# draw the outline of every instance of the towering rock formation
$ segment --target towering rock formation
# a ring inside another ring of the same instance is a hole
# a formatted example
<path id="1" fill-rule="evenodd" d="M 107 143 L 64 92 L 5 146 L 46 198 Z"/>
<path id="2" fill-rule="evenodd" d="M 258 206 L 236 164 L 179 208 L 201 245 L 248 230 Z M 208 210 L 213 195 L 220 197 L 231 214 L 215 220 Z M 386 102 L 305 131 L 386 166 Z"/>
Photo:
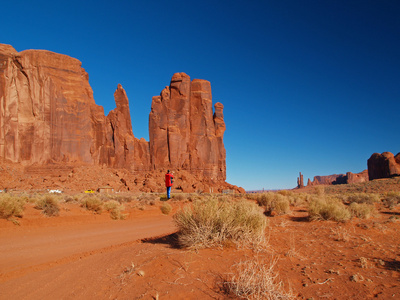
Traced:
<path id="1" fill-rule="evenodd" d="M 389 178 L 393 176 L 400 176 L 400 152 L 395 156 L 390 152 L 385 152 L 381 154 L 377 153 L 372 154 L 370 158 L 369 158 L 367 162 L 368 166 L 368 174 L 370 180 L 382 178 Z"/>
<path id="2" fill-rule="evenodd" d="M 149 123 L 149 131 L 150 141 L 135 138 L 132 131 L 128 97 L 120 84 L 114 94 L 116 108 L 105 117 L 103 108 L 95 103 L 92 90 L 88 81 L 88 75 L 82 67 L 80 61 L 68 56 L 41 50 L 29 50 L 18 53 L 12 46 L 0 44 L 0 159 L 29 166 L 33 164 L 44 165 L 51 163 L 81 163 L 146 172 L 164 169 L 185 170 L 197 177 L 197 182 L 224 182 L 226 178 L 226 157 L 223 139 L 225 128 L 222 104 L 216 102 L 213 116 L 212 99 L 210 81 L 195 79 L 191 81 L 189 76 L 184 73 L 173 74 L 170 85 L 163 90 L 159 96 L 153 97 Z M 186 183 L 190 188 L 195 189 L 195 184 Z"/>
<path id="3" fill-rule="evenodd" d="M 299 177 L 297 179 L 297 187 L 299 188 L 303 188 L 304 186 L 304 179 L 302 174 L 301 173 L 300 171 L 299 173 Z"/>
<path id="4" fill-rule="evenodd" d="M 169 87 L 165 88 L 159 96 L 153 97 L 152 108 L 149 119 L 151 165 L 153 169 L 165 168 L 190 170 L 192 174 L 215 181 L 222 181 L 226 179 L 225 149 L 223 143 L 223 136 L 225 129 L 225 124 L 223 118 L 223 106 L 220 102 L 215 104 L 215 112 L 213 116 L 211 88 L 210 81 L 195 79 L 190 82 L 190 77 L 184 73 L 178 73 L 173 76 Z"/>

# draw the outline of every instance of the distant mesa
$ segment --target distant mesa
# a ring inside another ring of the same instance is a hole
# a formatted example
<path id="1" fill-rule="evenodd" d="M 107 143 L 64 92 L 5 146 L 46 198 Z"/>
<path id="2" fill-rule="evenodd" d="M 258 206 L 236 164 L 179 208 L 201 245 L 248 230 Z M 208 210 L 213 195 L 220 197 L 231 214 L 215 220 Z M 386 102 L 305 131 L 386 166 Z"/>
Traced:
<path id="1" fill-rule="evenodd" d="M 326 185 L 346 184 L 370 181 L 371 180 L 385 178 L 390 178 L 396 176 L 400 176 L 400 152 L 396 156 L 389 152 L 385 152 L 381 154 L 377 153 L 372 154 L 367 163 L 368 169 L 358 173 L 347 172 L 346 174 L 338 174 L 323 176 L 315 176 L 313 180 L 308 179 L 307 186 Z M 300 177 L 298 177 L 297 182 L 297 187 L 299 188 L 304 187 L 303 180 L 303 176 L 300 172 Z"/>
<path id="2" fill-rule="evenodd" d="M 191 192 L 201 187 L 212 186 L 219 190 L 231 188 L 240 189 L 226 183 L 226 154 L 223 138 L 226 127 L 223 114 L 223 105 L 219 103 L 212 104 L 211 85 L 209 81 L 197 79 L 191 80 L 186 73 L 177 73 L 173 75 L 169 86 L 165 87 L 158 96 L 153 97 L 149 121 L 149 141 L 136 138 L 133 133 L 128 98 L 122 86 L 119 84 L 114 94 L 116 108 L 105 117 L 103 106 L 96 105 L 86 71 L 81 66 L 81 62 L 69 56 L 42 50 L 29 50 L 18 52 L 10 45 L 0 44 L 0 159 L 7 162 L 17 163 L 27 167 L 33 165 L 42 166 L 52 164 L 82 164 L 104 166 L 112 168 L 129 170 L 133 174 L 159 172 L 166 169 L 181 170 L 193 176 L 181 185 L 181 191 Z M 136 183 L 135 188 L 146 191 L 161 189 L 157 183 L 147 181 L 142 185 Z"/>

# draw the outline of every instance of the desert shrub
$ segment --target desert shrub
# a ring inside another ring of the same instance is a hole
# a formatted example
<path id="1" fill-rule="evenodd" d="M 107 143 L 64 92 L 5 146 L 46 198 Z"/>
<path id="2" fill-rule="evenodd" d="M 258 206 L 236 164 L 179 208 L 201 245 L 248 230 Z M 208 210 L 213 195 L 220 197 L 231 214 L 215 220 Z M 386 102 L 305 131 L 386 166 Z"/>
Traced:
<path id="1" fill-rule="evenodd" d="M 257 194 L 255 197 L 255 199 L 260 206 L 265 207 L 271 203 L 275 198 L 276 197 L 276 193 L 270 192 L 265 193 Z"/>
<path id="2" fill-rule="evenodd" d="M 358 203 L 354 202 L 350 204 L 349 209 L 351 215 L 357 217 L 361 219 L 367 219 L 374 215 L 375 211 L 375 207 L 372 205 L 364 203 Z"/>
<path id="3" fill-rule="evenodd" d="M 391 191 L 393 192 L 388 192 L 384 194 L 383 201 L 384 205 L 390 209 L 392 209 L 400 203 L 400 192 L 395 192 Z"/>
<path id="4" fill-rule="evenodd" d="M 350 212 L 348 211 L 343 203 L 337 199 L 331 197 L 317 196 L 312 199 L 309 204 L 308 208 L 309 216 L 310 220 L 330 220 L 342 222 L 349 220 L 351 216 Z"/>
<path id="5" fill-rule="evenodd" d="M 193 201 L 201 199 L 202 197 L 201 195 L 193 193 L 192 193 L 188 195 L 187 199 L 191 202 L 193 202 Z"/>
<path id="6" fill-rule="evenodd" d="M 314 188 L 315 193 L 319 196 L 321 196 L 325 195 L 326 191 L 325 190 L 325 186 L 321 185 L 319 185 Z"/>
<path id="7" fill-rule="evenodd" d="M 164 194 L 160 196 L 160 201 L 167 201 L 168 199 L 167 195 L 165 194 Z"/>
<path id="8" fill-rule="evenodd" d="M 145 204 L 149 204 L 151 200 L 152 201 L 157 200 L 158 196 L 154 194 L 148 193 L 142 193 L 138 198 L 138 199 L 140 202 L 144 202 Z"/>
<path id="9" fill-rule="evenodd" d="M 268 263 L 264 263 L 254 259 L 249 261 L 240 262 L 234 266 L 233 274 L 223 284 L 223 289 L 227 294 L 244 299 L 271 299 L 269 300 L 277 299 L 284 300 L 295 299 L 294 295 L 290 292 L 286 292 L 281 281 L 279 281 L 273 269 L 277 262 L 277 260 L 272 260 Z"/>
<path id="10" fill-rule="evenodd" d="M 120 203 L 124 202 L 128 202 L 128 203 L 133 201 L 135 199 L 130 195 L 115 195 L 114 198 L 114 200 L 118 201 Z"/>
<path id="11" fill-rule="evenodd" d="M 271 215 L 273 211 L 274 212 L 279 215 L 287 214 L 290 210 L 290 205 L 289 200 L 287 197 L 280 195 L 282 194 L 277 194 L 274 199 L 272 199 L 266 204 L 265 208 L 265 212 L 267 215 Z"/>
<path id="12" fill-rule="evenodd" d="M 290 199 L 288 194 L 286 192 L 285 195 L 284 195 L 280 193 L 274 193 L 270 192 L 268 193 L 264 193 L 260 194 L 257 198 L 257 202 L 259 205 L 264 207 L 266 215 L 271 215 L 273 211 L 274 212 L 279 215 L 285 214 L 289 212 L 290 210 Z"/>
<path id="13" fill-rule="evenodd" d="M 262 213 L 255 204 L 245 200 L 237 201 L 222 201 L 215 198 L 210 198 L 206 200 L 198 200 L 194 202 L 192 206 L 186 206 L 174 215 L 174 220 L 179 230 L 179 242 L 183 247 L 194 248 L 204 248 L 218 245 L 222 246 L 228 239 L 238 243 L 242 242 L 255 243 L 260 242 L 263 238 L 266 225 L 266 220 Z"/>
<path id="14" fill-rule="evenodd" d="M 125 208 L 124 205 L 120 204 L 118 201 L 114 200 L 110 200 L 104 203 L 104 209 L 108 212 L 110 213 L 110 217 L 114 220 L 121 220 L 126 219 L 126 217 L 127 215 L 122 213 L 122 212 Z"/>
<path id="15" fill-rule="evenodd" d="M 293 193 L 290 197 L 289 202 L 290 200 L 290 204 L 294 206 L 303 205 L 307 203 L 312 199 L 312 196 L 310 194 L 304 193 Z"/>
<path id="16" fill-rule="evenodd" d="M 378 194 L 370 193 L 353 193 L 347 196 L 347 202 L 352 203 L 361 203 L 372 204 L 379 201 L 380 199 L 379 195 Z"/>
<path id="17" fill-rule="evenodd" d="M 36 200 L 35 207 L 37 209 L 42 210 L 42 213 L 50 217 L 54 216 L 58 216 L 59 214 L 60 209 L 58 200 L 53 196 L 51 195 L 46 195 Z"/>
<path id="18" fill-rule="evenodd" d="M 186 199 L 185 195 L 183 194 L 176 194 L 172 196 L 174 200 L 178 201 L 182 201 Z"/>
<path id="19" fill-rule="evenodd" d="M 160 208 L 161 212 L 166 215 L 170 214 L 171 210 L 172 212 L 172 207 L 171 205 L 167 203 L 163 203 L 163 204 Z"/>
<path id="20" fill-rule="evenodd" d="M 101 214 L 101 213 L 103 209 L 103 203 L 100 199 L 95 196 L 87 196 L 81 200 L 81 206 L 87 209 L 96 213 Z"/>
<path id="21" fill-rule="evenodd" d="M 276 193 L 284 196 L 292 196 L 294 193 L 292 191 L 286 190 L 281 190 Z"/>
<path id="22" fill-rule="evenodd" d="M 71 203 L 76 202 L 76 198 L 73 197 L 69 195 L 65 195 L 67 196 L 64 196 L 64 201 L 67 203 Z"/>
<path id="23" fill-rule="evenodd" d="M 23 216 L 23 212 L 25 203 L 25 200 L 21 198 L 13 196 L 9 194 L 1 194 L 0 197 L 0 218 L 8 219 L 12 217 L 16 217 L 20 218 Z"/>

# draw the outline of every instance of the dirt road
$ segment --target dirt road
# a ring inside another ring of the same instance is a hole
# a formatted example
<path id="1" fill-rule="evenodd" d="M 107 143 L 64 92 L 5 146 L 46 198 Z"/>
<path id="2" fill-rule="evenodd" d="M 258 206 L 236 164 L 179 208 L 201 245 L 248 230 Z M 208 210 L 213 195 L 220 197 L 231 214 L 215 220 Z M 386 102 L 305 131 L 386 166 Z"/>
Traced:
<path id="1" fill-rule="evenodd" d="M 174 232 L 175 228 L 171 217 L 163 215 L 158 211 L 151 211 L 123 221 L 113 221 L 107 216 L 100 216 L 95 220 L 83 221 L 83 218 L 54 223 L 48 222 L 44 224 L 35 224 L 27 226 L 13 226 L 16 228 L 0 228 L 0 299 L 13 299 L 20 298 L 23 292 L 28 300 L 32 298 L 23 290 L 23 285 L 36 278 L 52 273 L 54 269 L 64 265 L 64 271 L 77 262 L 94 255 L 114 252 L 131 244 L 137 243 L 138 240 L 165 235 Z"/>

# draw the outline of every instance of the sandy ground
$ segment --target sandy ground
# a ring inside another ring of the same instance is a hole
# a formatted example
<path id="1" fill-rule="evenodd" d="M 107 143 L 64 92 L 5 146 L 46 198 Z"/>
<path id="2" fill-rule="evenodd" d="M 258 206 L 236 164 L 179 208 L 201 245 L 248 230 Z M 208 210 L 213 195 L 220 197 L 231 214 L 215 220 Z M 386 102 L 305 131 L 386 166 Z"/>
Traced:
<path id="1" fill-rule="evenodd" d="M 301 207 L 293 208 L 290 215 L 270 217 L 266 236 L 268 240 L 267 246 L 259 251 L 248 249 L 238 249 L 233 245 L 223 249 L 207 249 L 196 251 L 180 249 L 176 246 L 172 217 L 163 215 L 157 206 L 150 206 L 143 210 L 131 210 L 127 220 L 113 222 L 107 214 L 95 215 L 71 204 L 64 208 L 60 216 L 49 218 L 42 215 L 31 207 L 27 208 L 19 227 L 7 220 L 0 220 L 0 299 L 226 299 L 230 297 L 222 291 L 222 285 L 235 271 L 234 265 L 241 261 L 259 260 L 267 263 L 272 259 L 278 259 L 275 269 L 286 290 L 291 289 L 296 299 L 400 299 L 400 231 L 399 210 L 389 211 L 382 210 L 376 217 L 368 220 L 354 219 L 346 223 L 338 223 L 329 221 L 307 222 L 307 212 Z"/>

